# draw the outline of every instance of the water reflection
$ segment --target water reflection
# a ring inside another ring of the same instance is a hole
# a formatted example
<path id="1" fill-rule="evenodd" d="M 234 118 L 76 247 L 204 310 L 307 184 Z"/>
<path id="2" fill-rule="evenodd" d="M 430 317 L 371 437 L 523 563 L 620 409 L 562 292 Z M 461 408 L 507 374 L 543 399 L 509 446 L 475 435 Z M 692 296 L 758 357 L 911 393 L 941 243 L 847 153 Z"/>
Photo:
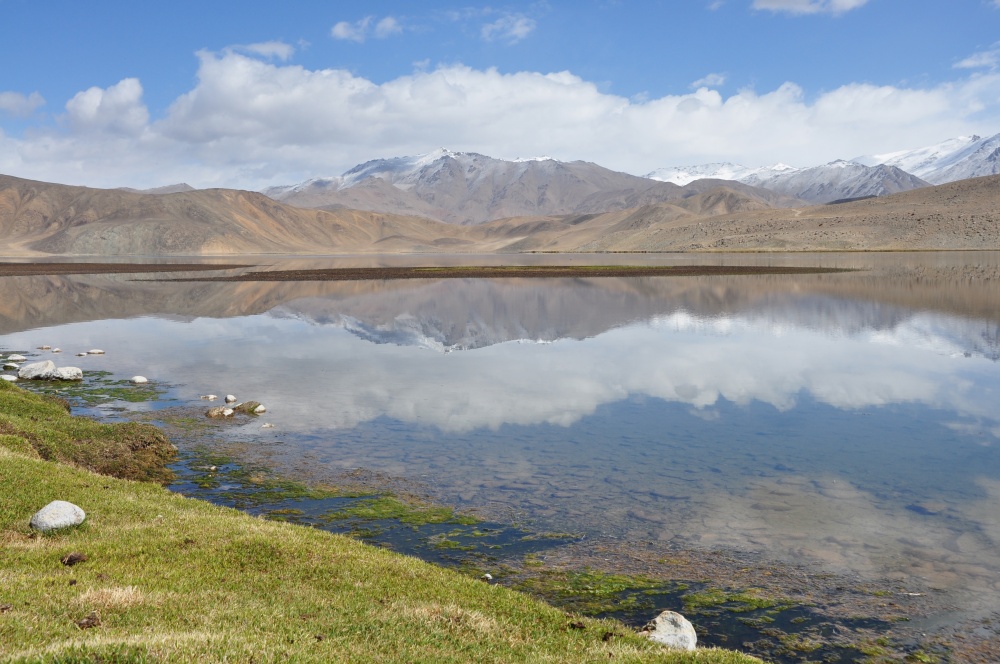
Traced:
<path id="1" fill-rule="evenodd" d="M 198 403 L 198 394 L 233 394 L 266 402 L 271 430 L 252 424 L 230 435 L 282 444 L 289 467 L 305 458 L 313 470 L 363 467 L 429 483 L 443 500 L 467 506 L 497 508 L 549 527 L 673 545 L 748 549 L 836 569 L 891 576 L 912 588 L 975 589 L 986 606 L 1000 594 L 1000 454 L 1000 308 L 997 304 L 997 256 L 978 256 L 963 273 L 954 257 L 918 256 L 911 265 L 894 256 L 865 273 L 803 277 L 529 280 L 374 283 L 164 284 L 104 276 L 2 280 L 2 348 L 21 351 L 44 343 L 70 350 L 105 347 L 107 356 L 72 358 L 83 370 L 106 369 L 125 376 L 137 373 L 178 385 L 171 394 L 183 403 Z M 827 263 L 874 261 L 870 256 L 823 257 Z"/>

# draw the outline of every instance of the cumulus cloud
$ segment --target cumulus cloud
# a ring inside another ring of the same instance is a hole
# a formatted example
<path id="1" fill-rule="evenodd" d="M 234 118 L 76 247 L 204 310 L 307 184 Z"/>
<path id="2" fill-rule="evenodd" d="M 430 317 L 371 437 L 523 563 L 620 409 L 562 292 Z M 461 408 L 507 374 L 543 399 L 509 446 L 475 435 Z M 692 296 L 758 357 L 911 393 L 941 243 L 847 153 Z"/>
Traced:
<path id="1" fill-rule="evenodd" d="M 717 87 L 723 85 L 726 80 L 726 76 L 718 73 L 711 73 L 691 83 L 691 88 L 710 87 Z"/>
<path id="2" fill-rule="evenodd" d="M 870 0 L 753 0 L 753 8 L 779 12 L 785 12 L 793 14 L 810 14 L 825 13 L 838 15 L 864 6 Z"/>
<path id="3" fill-rule="evenodd" d="M 482 26 L 480 34 L 485 41 L 502 41 L 513 44 L 525 39 L 538 26 L 535 20 L 523 14 L 505 14 L 492 22 Z"/>
<path id="4" fill-rule="evenodd" d="M 77 131 L 92 131 L 131 135 L 136 135 L 142 132 L 149 120 L 148 110 L 142 102 L 143 89 L 137 78 L 127 78 L 105 89 L 93 87 L 77 94 L 66 103 L 67 116 L 70 123 Z"/>
<path id="5" fill-rule="evenodd" d="M 779 161 L 806 166 L 861 154 L 888 152 L 906 146 L 936 143 L 948 137 L 994 130 L 1000 125 L 1000 72 L 980 72 L 929 88 L 848 84 L 811 98 L 794 82 L 764 92 L 746 88 L 728 96 L 707 87 L 679 94 L 631 99 L 604 92 L 599 85 L 568 72 L 504 72 L 455 64 L 431 69 L 417 68 L 411 73 L 379 84 L 340 68 L 315 70 L 232 49 L 200 52 L 196 86 L 176 99 L 162 117 L 151 119 L 142 99 L 142 85 L 135 79 L 78 93 L 67 105 L 66 121 L 57 127 L 37 128 L 23 138 L 7 137 L 0 147 L 0 172 L 45 180 L 102 186 L 154 186 L 183 180 L 197 186 L 261 187 L 339 173 L 372 158 L 424 153 L 441 146 L 509 159 L 520 154 L 547 154 L 562 160 L 582 159 L 638 175 L 667 165 L 730 161 L 756 166 Z M 127 141 L 110 154 L 109 134 Z"/>
<path id="6" fill-rule="evenodd" d="M 36 92 L 26 95 L 17 92 L 8 91 L 4 92 L 0 92 L 0 111 L 18 117 L 29 117 L 36 109 L 45 104 L 45 101 L 40 94 Z"/>
<path id="7" fill-rule="evenodd" d="M 335 24 L 331 30 L 331 36 L 339 40 L 345 40 L 363 43 L 369 35 L 373 35 L 377 38 L 383 39 L 402 32 L 402 26 L 398 20 L 391 16 L 387 16 L 377 21 L 375 16 L 368 16 L 356 22 L 341 21 Z"/>

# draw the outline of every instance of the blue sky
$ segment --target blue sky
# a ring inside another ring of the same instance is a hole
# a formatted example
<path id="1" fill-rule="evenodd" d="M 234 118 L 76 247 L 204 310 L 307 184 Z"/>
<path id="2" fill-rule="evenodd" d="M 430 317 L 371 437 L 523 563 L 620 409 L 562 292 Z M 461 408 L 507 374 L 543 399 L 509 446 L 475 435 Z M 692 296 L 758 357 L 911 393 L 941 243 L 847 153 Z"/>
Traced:
<path id="1" fill-rule="evenodd" d="M 636 174 L 667 166 L 732 160 L 752 167 L 780 161 L 802 167 L 860 155 L 922 146 L 960 135 L 1000 133 L 1000 0 L 589 0 L 491 4 L 391 2 L 199 2 L 145 3 L 0 0 L 6 30 L 0 47 L 0 172 L 34 179 L 97 186 L 152 186 L 185 180 L 195 186 L 261 187 L 341 172 L 367 159 L 427 152 L 440 146 L 506 158 L 548 155 L 565 160 L 582 159 Z"/>

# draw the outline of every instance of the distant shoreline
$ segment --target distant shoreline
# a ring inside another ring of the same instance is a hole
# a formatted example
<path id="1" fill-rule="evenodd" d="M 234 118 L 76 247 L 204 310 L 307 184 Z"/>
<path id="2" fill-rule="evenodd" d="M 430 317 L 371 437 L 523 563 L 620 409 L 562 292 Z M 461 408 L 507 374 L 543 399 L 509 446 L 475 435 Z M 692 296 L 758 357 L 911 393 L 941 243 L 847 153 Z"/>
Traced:
<path id="1" fill-rule="evenodd" d="M 339 268 L 296 270 L 257 271 L 234 275 L 164 279 L 171 281 L 352 281 L 379 280 L 498 278 L 543 278 L 685 276 L 799 275 L 851 272 L 856 270 L 847 268 L 769 266 L 723 266 L 701 265 L 662 266 L 597 265 L 555 266 L 476 266 Z"/>

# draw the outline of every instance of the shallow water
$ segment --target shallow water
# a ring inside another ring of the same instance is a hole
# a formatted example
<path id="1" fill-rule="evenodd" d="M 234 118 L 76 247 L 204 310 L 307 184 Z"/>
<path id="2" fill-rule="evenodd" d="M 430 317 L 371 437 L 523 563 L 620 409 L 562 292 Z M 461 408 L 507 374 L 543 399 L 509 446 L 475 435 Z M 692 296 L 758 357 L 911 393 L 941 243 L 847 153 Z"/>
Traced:
<path id="1" fill-rule="evenodd" d="M 361 467 L 420 485 L 443 502 L 533 527 L 640 542 L 646 547 L 731 548 L 821 569 L 899 581 L 901 591 L 947 593 L 959 609 L 990 611 L 1000 600 L 1000 253 L 978 253 L 659 256 L 380 257 L 295 259 L 282 267 L 490 262 L 767 264 L 857 267 L 863 271 L 844 275 L 603 279 L 486 280 L 326 283 L 179 283 L 136 281 L 127 276 L 23 277 L 0 279 L 0 351 L 28 351 L 43 343 L 64 349 L 56 362 L 125 377 L 140 373 L 168 387 L 165 401 L 127 406 L 136 409 L 192 404 L 208 393 L 262 401 L 269 410 L 258 422 L 224 429 L 230 439 L 266 443 L 274 464 L 318 479 Z M 104 356 L 71 357 L 94 346 L 107 350 Z"/>

